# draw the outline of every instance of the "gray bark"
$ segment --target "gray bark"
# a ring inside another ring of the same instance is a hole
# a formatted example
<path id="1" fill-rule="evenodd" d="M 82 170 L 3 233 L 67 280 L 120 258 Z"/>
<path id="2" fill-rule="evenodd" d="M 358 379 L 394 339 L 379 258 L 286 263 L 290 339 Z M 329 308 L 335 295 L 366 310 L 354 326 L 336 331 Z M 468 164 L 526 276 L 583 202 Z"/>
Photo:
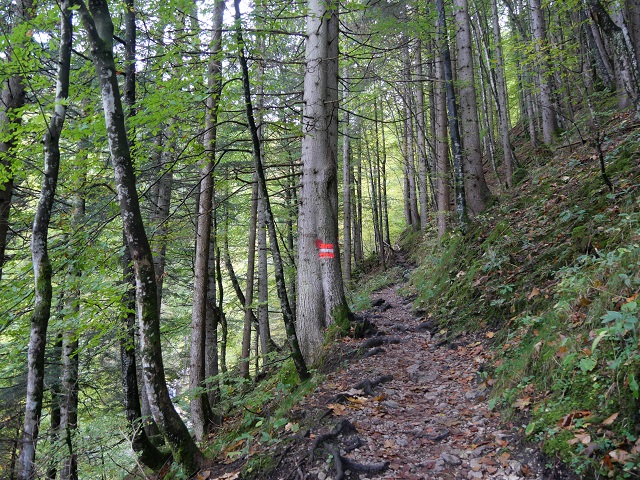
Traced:
<path id="1" fill-rule="evenodd" d="M 304 81 L 303 114 L 302 167 L 298 232 L 298 281 L 297 322 L 301 348 L 306 361 L 311 363 L 317 359 L 324 340 L 324 331 L 333 321 L 348 322 L 349 313 L 343 287 L 338 240 L 337 151 L 337 83 L 338 29 L 337 6 L 334 1 L 312 0 L 309 4 L 307 19 L 306 64 Z"/>
<path id="2" fill-rule="evenodd" d="M 542 114 L 542 123 L 543 141 L 547 144 L 551 144 L 558 127 L 555 103 L 554 104 L 551 83 L 550 67 L 548 62 L 546 49 L 547 47 L 546 28 L 540 0 L 530 0 L 530 7 L 532 22 L 532 28 L 535 47 L 537 57 L 538 80 L 540 91 L 540 99 Z"/>
<path id="3" fill-rule="evenodd" d="M 459 111 L 459 120 L 464 152 L 465 172 L 464 179 L 465 195 L 468 208 L 471 214 L 478 215 L 484 208 L 490 193 L 485 180 L 482 159 L 482 149 L 479 130 L 479 119 L 477 109 L 477 103 L 470 23 L 467 0 L 454 0 L 455 10 L 457 57 L 457 74 Z"/>
<path id="4" fill-rule="evenodd" d="M 214 416 L 205 387 L 205 372 L 206 358 L 208 297 L 211 293 L 210 284 L 210 275 L 216 265 L 209 265 L 213 209 L 214 171 L 216 157 L 217 121 L 221 88 L 221 31 L 225 4 L 224 0 L 217 0 L 214 9 L 214 21 L 211 45 L 211 59 L 209 63 L 207 80 L 209 88 L 212 92 L 206 103 L 204 144 L 207 157 L 201 162 L 199 180 L 200 184 L 196 238 L 196 248 L 194 272 L 194 292 L 191 330 L 189 387 L 192 392 L 190 404 L 195 436 L 199 442 L 213 428 Z M 210 325 L 209 334 L 213 333 Z"/>
<path id="5" fill-rule="evenodd" d="M 61 6 L 61 39 L 59 51 L 55 101 L 53 111 L 43 140 L 44 146 L 44 176 L 32 230 L 31 248 L 35 290 L 35 303 L 31 318 L 29 345 L 26 402 L 22 436 L 22 447 L 18 463 L 18 479 L 23 480 L 30 480 L 39 476 L 35 466 L 36 444 L 38 439 L 43 397 L 46 337 L 51 312 L 52 294 L 52 268 L 48 253 L 48 232 L 56 191 L 60 161 L 60 153 L 59 142 L 67 111 L 66 101 L 69 90 L 70 62 L 72 43 L 72 14 L 69 1 L 65 0 Z"/>
<path id="6" fill-rule="evenodd" d="M 446 104 L 445 81 L 443 67 L 441 59 L 436 59 L 434 67 L 435 78 L 434 89 L 434 105 L 431 107 L 435 110 L 434 114 L 436 174 L 437 220 L 438 232 L 438 236 L 442 237 L 448 229 L 448 217 L 450 209 L 450 189 L 449 146 L 447 136 L 447 119 Z"/>
<path id="7" fill-rule="evenodd" d="M 455 197 L 455 205 L 458 228 L 464 233 L 466 232 L 467 218 L 467 212 L 465 196 L 465 163 L 463 159 L 463 151 L 458 122 L 458 115 L 450 51 L 448 41 L 446 37 L 447 27 L 443 0 L 436 0 L 436 5 L 438 12 L 438 27 L 439 39 L 441 43 L 441 51 L 443 72 L 443 76 L 445 83 L 447 110 L 448 114 L 449 132 L 453 157 L 454 175 Z"/>
<path id="8" fill-rule="evenodd" d="M 255 265 L 255 256 L 257 231 L 259 194 L 258 191 L 258 178 L 254 173 L 254 181 L 252 190 L 250 220 L 248 246 L 247 269 L 247 280 L 243 304 L 244 308 L 244 321 L 241 353 L 240 374 L 242 378 L 249 378 L 249 367 L 252 321 L 254 314 L 252 307 L 254 291 Z M 226 268 L 230 271 L 231 265 L 230 259 Z"/>
<path id="9" fill-rule="evenodd" d="M 343 258 L 343 273 L 345 283 L 349 284 L 351 281 L 352 264 L 351 260 L 352 254 L 352 218 L 351 214 L 352 210 L 352 203 L 351 199 L 352 187 L 351 147 L 350 132 L 350 112 L 346 110 L 343 125 L 343 153 L 342 157 L 343 163 L 343 242 L 344 249 Z M 347 79 L 347 70 L 345 66 L 343 73 L 344 80 L 343 101 L 345 104 L 349 94 Z"/>
<path id="10" fill-rule="evenodd" d="M 502 48 L 502 41 L 496 0 L 491 0 L 493 37 L 495 52 L 495 73 L 496 95 L 496 101 L 499 118 L 499 127 L 500 137 L 503 149 L 505 172 L 505 184 L 507 188 L 512 188 L 512 182 L 514 163 L 514 158 L 513 151 L 509 135 L 510 128 L 508 94 L 504 74 L 504 62 Z"/>
<path id="11" fill-rule="evenodd" d="M 429 169 L 426 144 L 426 126 L 424 106 L 424 85 L 422 55 L 422 43 L 419 38 L 416 45 L 416 63 L 417 83 L 415 91 L 416 142 L 418 157 L 417 155 L 418 167 L 418 192 L 421 233 L 425 233 L 429 223 L 428 181 Z"/>
<path id="12" fill-rule="evenodd" d="M 191 474 L 198 470 L 204 459 L 173 405 L 167 388 L 161 350 L 156 281 L 151 250 L 142 219 L 136 187 L 135 177 L 124 120 L 124 113 L 121 102 L 113 54 L 113 25 L 106 0 L 90 0 L 88 9 L 82 0 L 75 0 L 88 40 L 101 89 L 107 135 L 126 240 L 133 259 L 134 272 L 136 280 L 136 303 L 139 328 L 143 374 L 147 389 L 152 414 L 167 443 L 171 447 L 175 461 L 181 464 L 187 474 Z"/>

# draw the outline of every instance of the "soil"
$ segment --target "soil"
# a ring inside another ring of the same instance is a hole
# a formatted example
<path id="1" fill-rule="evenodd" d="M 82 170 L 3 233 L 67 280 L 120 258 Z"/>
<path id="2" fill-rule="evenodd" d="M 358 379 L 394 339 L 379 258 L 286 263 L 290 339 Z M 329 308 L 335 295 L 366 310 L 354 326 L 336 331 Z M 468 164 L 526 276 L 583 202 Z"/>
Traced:
<path id="1" fill-rule="evenodd" d="M 376 326 L 375 336 L 359 340 L 345 339 L 328 352 L 326 366 L 337 367 L 316 390 L 291 412 L 291 417 L 299 419 L 301 425 L 309 425 L 309 429 L 296 435 L 284 451 L 272 452 L 277 468 L 271 474 L 254 478 L 279 480 L 378 479 L 412 480 L 427 479 L 568 479 L 573 477 L 551 459 L 545 459 L 537 447 L 522 443 L 523 425 L 505 420 L 488 406 L 489 387 L 486 382 L 485 367 L 490 361 L 490 332 L 461 335 L 449 340 L 434 322 L 427 322 L 413 311 L 410 301 L 398 295 L 396 286 L 377 292 L 372 299 L 372 309 L 363 315 Z M 243 478 L 234 472 L 228 472 L 222 476 L 209 476 L 204 478 Z M 345 428 L 336 435 L 336 426 Z"/>

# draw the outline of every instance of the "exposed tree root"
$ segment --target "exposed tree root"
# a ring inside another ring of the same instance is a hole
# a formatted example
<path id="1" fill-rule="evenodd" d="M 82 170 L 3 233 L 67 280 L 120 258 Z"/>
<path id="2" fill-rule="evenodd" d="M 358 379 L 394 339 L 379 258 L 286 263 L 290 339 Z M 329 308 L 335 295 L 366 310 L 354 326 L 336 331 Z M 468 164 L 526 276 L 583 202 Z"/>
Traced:
<path id="1" fill-rule="evenodd" d="M 362 389 L 367 396 L 372 396 L 376 393 L 372 390 L 380 384 L 393 380 L 393 375 L 384 375 L 386 376 L 381 376 L 373 380 L 369 380 L 367 379 L 359 383 L 354 387 L 357 389 Z"/>
<path id="2" fill-rule="evenodd" d="M 356 472 L 371 474 L 377 474 L 381 473 L 387 469 L 390 463 L 387 461 L 375 464 L 361 464 L 341 454 L 340 449 L 335 443 L 329 443 L 329 440 L 335 440 L 341 434 L 357 433 L 357 430 L 349 420 L 344 419 L 334 427 L 331 432 L 318 436 L 315 440 L 309 452 L 309 465 L 313 462 L 316 449 L 322 446 L 333 458 L 335 473 L 334 480 L 343 480 L 345 471 L 350 470 Z M 349 452 L 363 445 L 363 441 L 359 437 L 355 436 L 347 443 L 345 451 Z"/>

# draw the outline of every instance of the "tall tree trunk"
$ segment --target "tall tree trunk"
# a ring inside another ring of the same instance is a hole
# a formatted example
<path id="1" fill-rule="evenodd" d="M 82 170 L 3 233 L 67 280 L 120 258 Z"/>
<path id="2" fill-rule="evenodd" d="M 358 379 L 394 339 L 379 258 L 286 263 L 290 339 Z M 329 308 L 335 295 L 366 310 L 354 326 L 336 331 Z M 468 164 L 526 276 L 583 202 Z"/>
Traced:
<path id="1" fill-rule="evenodd" d="M 418 155 L 418 185 L 420 212 L 420 221 L 421 231 L 424 235 L 428 226 L 428 214 L 429 210 L 428 199 L 428 182 L 429 168 L 427 156 L 426 141 L 426 125 L 424 107 L 424 82 L 422 56 L 422 43 L 419 38 L 416 45 L 416 65 L 417 83 L 415 93 L 416 140 Z"/>
<path id="2" fill-rule="evenodd" d="M 128 248 L 125 248 L 123 258 L 124 282 L 127 286 L 127 292 L 124 296 L 123 301 L 127 308 L 128 312 L 122 319 L 122 331 L 120 337 L 120 352 L 122 381 L 124 396 L 123 402 L 129 429 L 130 442 L 133 450 L 139 457 L 141 462 L 148 467 L 155 470 L 160 469 L 168 456 L 159 451 L 151 441 L 149 435 L 156 435 L 157 426 L 153 419 L 143 412 L 141 401 L 144 397 L 146 390 L 139 389 L 136 356 L 136 319 L 135 310 L 136 302 L 135 281 L 131 256 Z"/>
<path id="3" fill-rule="evenodd" d="M 343 177 L 343 244 L 344 248 L 343 257 L 343 274 L 345 283 L 351 283 L 352 263 L 351 259 L 352 255 L 352 202 L 351 198 L 352 190 L 352 184 L 351 179 L 352 175 L 351 158 L 350 121 L 350 113 L 347 109 L 344 114 L 343 129 L 342 169 Z M 348 73 L 346 65 L 343 70 L 343 79 L 344 83 L 343 90 L 343 103 L 346 104 L 349 93 L 349 86 L 347 78 Z"/>
<path id="4" fill-rule="evenodd" d="M 485 180 L 483 168 L 481 140 L 479 130 L 479 119 L 477 109 L 477 104 L 470 23 L 467 0 L 454 0 L 455 10 L 457 57 L 457 72 L 459 112 L 459 119 L 464 150 L 465 174 L 464 178 L 465 196 L 468 208 L 472 215 L 478 215 L 484 208 L 490 193 Z"/>
<path id="5" fill-rule="evenodd" d="M 258 229 L 257 233 L 258 243 L 258 305 L 257 309 L 258 325 L 258 333 L 262 355 L 263 365 L 269 362 L 267 356 L 270 350 L 269 341 L 270 337 L 269 318 L 269 287 L 267 257 L 267 219 L 264 204 L 264 199 L 260 197 L 258 207 Z"/>
<path id="6" fill-rule="evenodd" d="M 67 313 L 73 317 L 65 321 L 65 327 L 63 332 L 62 355 L 62 390 L 64 397 L 61 407 L 61 431 L 64 435 L 67 452 L 60 473 L 61 480 L 77 480 L 78 476 L 77 454 L 74 449 L 74 437 L 77 430 L 79 389 L 78 385 L 79 375 L 79 347 L 78 330 L 76 326 L 76 321 L 80 308 L 80 290 L 78 285 L 82 272 L 78 265 L 78 258 L 72 258 L 72 269 L 69 276 L 71 289 L 67 294 Z M 79 229 L 85 214 L 85 200 L 81 194 L 76 194 L 73 200 L 73 212 L 72 227 Z M 75 257 L 78 252 L 73 252 Z"/>
<path id="7" fill-rule="evenodd" d="M 208 97 L 205 116 L 205 124 L 204 145 L 207 158 L 201 162 L 199 179 L 200 185 L 198 209 L 196 248 L 194 274 L 194 293 L 191 331 L 189 387 L 192 392 L 190 404 L 195 436 L 199 442 L 214 426 L 214 416 L 205 387 L 206 334 L 209 286 L 210 282 L 209 276 L 215 265 L 209 265 L 213 207 L 214 171 L 216 158 L 217 126 L 220 94 L 222 86 L 221 79 L 221 34 L 225 1 L 219 0 L 214 5 L 214 21 L 211 45 L 211 59 L 209 63 L 207 82 L 212 94 Z"/>
<path id="8" fill-rule="evenodd" d="M 264 206 L 268 221 L 269 238 L 276 279 L 276 285 L 281 306 L 287 339 L 289 345 L 296 370 L 301 380 L 309 379 L 309 373 L 298 342 L 294 316 L 291 310 L 286 289 L 286 281 L 278 240 L 274 217 L 271 208 L 261 156 L 261 147 L 253 111 L 247 62 L 244 53 L 244 42 L 240 23 L 241 17 L 239 5 L 239 0 L 234 0 L 235 16 L 239 58 L 242 71 L 243 88 L 246 111 L 252 142 L 254 165 L 258 178 L 259 191 L 264 199 Z"/>
<path id="9" fill-rule="evenodd" d="M 546 144 L 551 144 L 554 136 L 558 128 L 555 102 L 554 104 L 551 82 L 550 67 L 548 62 L 546 28 L 540 0 L 530 0 L 530 8 L 531 14 L 533 35 L 538 64 L 538 78 L 540 90 L 540 98 L 542 114 L 542 123 L 543 139 Z"/>
<path id="10" fill-rule="evenodd" d="M 447 118 L 446 103 L 445 80 L 442 62 L 442 59 L 436 59 L 434 67 L 435 78 L 434 93 L 434 103 L 432 107 L 434 111 L 435 135 L 436 178 L 437 204 L 437 217 L 438 235 L 440 239 L 445 234 L 448 229 L 448 217 L 450 209 L 450 175 L 449 146 L 447 136 Z"/>
<path id="11" fill-rule="evenodd" d="M 512 182 L 514 163 L 513 149 L 509 137 L 510 124 L 509 119 L 509 108 L 507 88 L 504 73 L 504 61 L 502 49 L 502 42 L 497 4 L 496 0 L 491 0 L 492 18 L 493 37 L 495 52 L 495 72 L 496 96 L 496 102 L 498 110 L 500 135 L 503 151 L 505 170 L 505 184 L 507 188 L 512 188 Z"/>
<path id="12" fill-rule="evenodd" d="M 462 145 L 458 123 L 458 116 L 456 98 L 454 87 L 453 74 L 449 44 L 447 38 L 447 26 L 443 0 L 436 0 L 436 7 L 438 11 L 438 31 L 440 36 L 443 73 L 445 84 L 449 129 L 451 141 L 451 149 L 453 154 L 455 197 L 455 204 L 458 227 L 463 233 L 466 232 L 467 219 L 467 215 L 465 195 L 465 177 Z"/>
<path id="13" fill-rule="evenodd" d="M 35 304 L 31 317 L 27 381 L 26 403 L 22 437 L 22 448 L 19 459 L 18 476 L 19 480 L 30 480 L 36 477 L 35 463 L 36 443 L 38 438 L 43 399 L 46 335 L 51 312 L 52 294 L 52 268 L 48 253 L 48 232 L 56 191 L 60 161 L 60 153 L 59 142 L 66 115 L 69 86 L 71 51 L 72 47 L 72 13 L 69 0 L 64 0 L 61 6 L 61 38 L 59 51 L 55 101 L 52 115 L 44 136 L 44 176 L 32 230 L 31 247 L 35 289 Z"/>
<path id="14" fill-rule="evenodd" d="M 298 233 L 298 283 L 297 322 L 303 354 L 308 363 L 316 360 L 324 340 L 324 331 L 334 321 L 344 326 L 348 322 L 350 314 L 344 293 L 338 244 L 337 173 L 337 131 L 338 91 L 337 87 L 338 29 L 338 7 L 335 1 L 310 0 L 307 17 L 306 65 L 304 87 L 302 158 L 302 171 Z"/>
<path id="15" fill-rule="evenodd" d="M 249 379 L 249 366 L 252 324 L 252 317 L 254 317 L 254 313 L 252 309 L 254 289 L 255 267 L 255 257 L 258 217 L 259 191 L 257 174 L 254 174 L 252 192 L 249 231 L 247 266 L 247 280 L 243 304 L 244 308 L 244 323 L 241 352 L 240 377 Z M 232 265 L 229 260 L 227 267 L 228 271 Z"/>
<path id="16" fill-rule="evenodd" d="M 165 439 L 170 446 L 175 460 L 181 464 L 187 474 L 191 474 L 198 470 L 203 460 L 202 455 L 172 403 L 167 387 L 161 350 L 156 281 L 151 250 L 142 220 L 125 124 L 113 54 L 113 25 L 106 0 L 90 0 L 89 11 L 82 0 L 74 0 L 86 32 L 97 74 L 100 82 L 108 141 L 114 172 L 124 230 L 128 246 L 132 256 L 136 283 L 136 298 L 143 372 L 153 416 Z"/>
<path id="17" fill-rule="evenodd" d="M 413 113 L 412 103 L 413 91 L 411 73 L 411 63 L 408 42 L 406 46 L 403 50 L 403 81 L 405 86 L 403 90 L 404 110 L 404 122 L 405 168 L 406 200 L 408 203 L 409 225 L 416 231 L 420 231 L 420 217 L 418 207 L 415 162 L 415 152 L 414 147 L 415 143 Z"/>
<path id="18" fill-rule="evenodd" d="M 357 144 L 356 167 L 356 173 L 354 178 L 355 190 L 355 201 L 353 204 L 353 227 L 354 259 L 357 265 L 363 264 L 364 258 L 363 242 L 362 207 L 362 138 L 359 138 Z"/>
<path id="19" fill-rule="evenodd" d="M 159 176 L 157 180 L 157 197 L 153 199 L 155 210 L 153 215 L 155 223 L 155 231 L 153 236 L 152 249 L 157 285 L 158 311 L 161 312 L 166 260 L 167 237 L 169 232 L 168 221 L 171 205 L 171 198 L 173 179 L 173 173 L 171 165 L 172 161 L 172 154 L 175 150 L 176 139 L 174 130 L 172 126 L 165 127 L 165 138 L 164 147 L 160 155 Z"/>

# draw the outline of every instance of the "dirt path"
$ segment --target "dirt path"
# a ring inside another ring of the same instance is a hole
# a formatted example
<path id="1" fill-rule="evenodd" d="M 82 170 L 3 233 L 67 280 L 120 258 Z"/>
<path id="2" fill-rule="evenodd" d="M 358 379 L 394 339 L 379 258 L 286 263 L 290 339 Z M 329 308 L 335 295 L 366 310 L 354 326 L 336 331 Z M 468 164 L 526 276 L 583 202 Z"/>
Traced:
<path id="1" fill-rule="evenodd" d="M 373 301 L 379 304 L 369 314 L 379 331 L 376 338 L 352 343 L 354 347 L 382 342 L 380 353 L 352 362 L 346 369 L 333 373 L 309 399 L 308 407 L 329 408 L 333 411 L 326 426 L 311 430 L 309 444 L 330 430 L 328 426 L 346 418 L 358 431 L 334 439 L 344 456 L 362 464 L 379 464 L 383 461 L 388 462 L 388 468 L 382 473 L 345 473 L 344 478 L 373 479 L 479 479 L 562 478 L 548 471 L 543 471 L 538 454 L 520 447 L 513 432 L 501 425 L 499 416 L 488 409 L 486 398 L 487 391 L 479 372 L 489 356 L 482 337 L 459 337 L 454 344 L 444 344 L 431 325 L 412 315 L 411 304 L 396 293 L 396 287 L 390 287 L 375 294 Z M 336 478 L 335 467 L 318 448 L 318 458 L 312 465 L 302 464 L 288 477 L 323 480 Z M 364 380 L 381 380 L 381 383 L 367 393 L 361 388 L 353 388 Z"/>

